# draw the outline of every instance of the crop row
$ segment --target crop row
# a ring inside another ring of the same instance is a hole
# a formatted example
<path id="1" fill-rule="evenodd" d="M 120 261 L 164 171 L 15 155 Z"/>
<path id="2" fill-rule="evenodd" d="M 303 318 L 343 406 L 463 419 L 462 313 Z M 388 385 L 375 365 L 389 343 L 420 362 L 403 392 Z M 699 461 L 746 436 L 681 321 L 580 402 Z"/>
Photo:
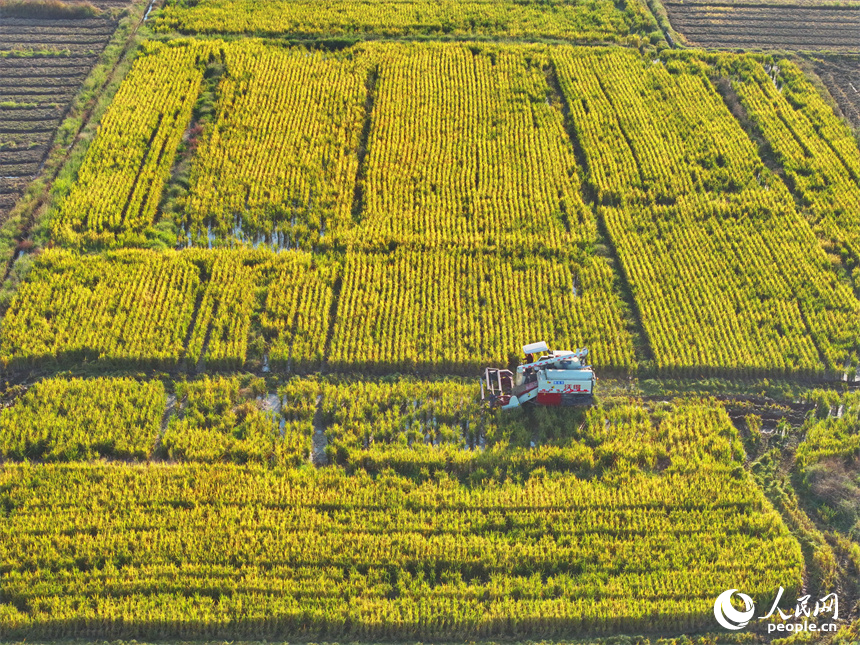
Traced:
<path id="1" fill-rule="evenodd" d="M 54 186 L 60 196 L 52 222 L 52 234 L 65 243 L 107 241 L 117 235 L 127 242 L 140 242 L 135 235 L 155 220 L 162 191 L 171 171 L 181 137 L 190 120 L 203 77 L 202 60 L 208 57 L 207 45 L 182 43 L 174 46 L 148 42 L 143 44 L 141 53 L 108 109 L 88 150 L 72 187 Z"/>
<path id="2" fill-rule="evenodd" d="M 600 472 L 624 467 L 681 470 L 718 464 L 729 467 L 742 463 L 743 452 L 730 421 L 722 409 L 707 402 L 685 402 L 663 411 L 658 422 L 641 406 L 596 407 L 585 411 L 543 409 L 517 413 L 488 414 L 477 401 L 477 386 L 449 382 L 426 383 L 403 381 L 394 383 L 350 382 L 322 382 L 316 387 L 321 397 L 321 418 L 328 444 L 326 450 L 331 460 L 355 468 L 378 471 L 390 466 L 401 473 L 415 475 L 436 470 L 468 474 L 529 471 L 539 468 L 585 473 Z"/>
<path id="3" fill-rule="evenodd" d="M 554 348 L 590 347 L 593 364 L 628 370 L 635 364 L 631 339 L 622 318 L 619 299 L 614 290 L 611 270 L 602 258 L 588 258 L 580 264 L 541 258 L 505 258 L 493 254 L 399 251 L 390 254 L 352 253 L 347 258 L 329 359 L 331 366 L 346 370 L 359 370 L 363 365 L 379 372 L 411 370 L 476 373 L 489 362 L 504 365 L 520 358 L 517 349 L 527 337 L 544 339 Z"/>
<path id="4" fill-rule="evenodd" d="M 361 34 L 373 34 L 381 36 L 429 35 L 440 36 L 499 36 L 564 39 L 578 41 L 609 41 L 639 44 L 644 39 L 659 39 L 656 25 L 645 4 L 633 1 L 615 4 L 607 0 L 566 2 L 489 2 L 485 0 L 429 2 L 425 0 L 414 0 L 395 2 L 340 0 L 324 5 L 308 0 L 295 1 L 273 0 L 262 5 L 249 0 L 203 0 L 192 4 L 177 1 L 168 3 L 156 17 L 155 30 L 162 31 L 178 30 L 187 33 L 230 33 L 266 35 L 287 34 L 306 36 Z"/>
<path id="5" fill-rule="evenodd" d="M 794 64 L 787 60 L 779 59 L 766 66 L 756 60 L 725 56 L 719 58 L 718 69 L 733 81 L 733 86 L 748 116 L 777 157 L 793 190 L 798 194 L 816 232 L 840 252 L 853 272 L 854 284 L 860 286 L 860 217 L 857 206 L 860 201 L 860 155 L 856 140 L 847 126 L 836 117 L 832 110 Z"/>
<path id="6" fill-rule="evenodd" d="M 263 378 L 206 376 L 195 380 L 174 382 L 169 398 L 161 381 L 139 382 L 129 378 L 47 379 L 37 383 L 0 413 L 0 454 L 7 458 L 52 461 L 90 460 L 98 457 L 143 459 L 161 457 L 181 461 L 230 461 L 292 466 L 308 459 L 312 434 L 318 429 L 324 432 L 329 460 L 353 468 L 380 471 L 389 466 L 402 473 L 418 476 L 426 468 L 467 475 L 486 467 L 522 472 L 543 466 L 556 471 L 597 472 L 618 466 L 681 471 L 707 464 L 730 468 L 742 462 L 742 450 L 727 415 L 712 403 L 690 401 L 662 410 L 656 421 L 645 408 L 630 405 L 559 411 L 548 409 L 503 414 L 486 409 L 479 400 L 477 383 L 453 380 L 380 382 L 343 379 L 292 379 L 270 394 Z"/>
<path id="7" fill-rule="evenodd" d="M 589 170 L 587 180 L 596 194 L 598 208 L 627 277 L 657 368 L 674 369 L 697 365 L 794 373 L 821 371 L 821 360 L 827 368 L 838 369 L 856 353 L 860 334 L 860 305 L 849 287 L 840 281 L 805 218 L 796 210 L 792 196 L 782 181 L 765 167 L 751 141 L 711 83 L 707 65 L 691 55 L 651 61 L 634 52 L 619 50 L 588 51 L 560 50 L 554 56 L 561 85 L 567 97 Z"/>
<path id="8" fill-rule="evenodd" d="M 176 79 L 189 78 L 199 88 L 204 64 L 223 70 L 218 80 L 214 116 L 195 139 L 188 189 L 172 206 L 191 243 L 198 245 L 229 240 L 268 241 L 294 249 L 349 248 L 380 251 L 394 244 L 420 248 L 495 249 L 565 253 L 573 246 L 593 244 L 597 232 L 594 214 L 583 204 L 574 149 L 565 129 L 560 101 L 546 79 L 549 62 L 543 50 L 492 46 L 380 44 L 356 46 L 343 53 L 324 53 L 265 45 L 254 39 L 228 43 L 188 41 L 146 47 L 109 111 L 69 195 L 60 201 L 54 220 L 54 235 L 66 244 L 135 243 L 156 218 L 156 206 L 196 95 Z M 130 146 L 141 154 L 153 150 L 143 161 L 128 153 L 120 165 L 104 150 L 123 151 Z M 136 128 L 117 130 L 115 123 L 132 121 Z M 171 74 L 173 84 L 159 84 L 159 74 Z M 148 199 L 145 212 L 136 203 Z"/>
<path id="9" fill-rule="evenodd" d="M 4 591 L 0 612 L 0 635 L 160 636 L 170 638 L 229 634 L 379 637 L 525 635 L 636 631 L 653 628 L 687 630 L 709 625 L 714 597 L 728 586 L 741 585 L 757 602 L 771 597 L 779 585 L 797 593 L 801 583 L 802 559 L 799 546 L 744 471 L 705 461 L 684 472 L 673 469 L 650 473 L 626 470 L 624 459 L 610 469 L 623 479 L 623 486 L 607 473 L 596 479 L 537 471 L 524 480 L 489 481 L 470 487 L 442 474 L 414 479 L 386 471 L 376 476 L 330 468 L 278 470 L 247 466 L 9 465 L 0 473 L 0 502 L 6 510 L 0 538 L 0 578 Z M 680 413 L 719 423 L 725 412 L 713 414 L 700 404 Z M 692 432 L 681 440 L 705 447 L 711 439 Z"/>
<path id="10" fill-rule="evenodd" d="M 252 316 L 260 315 L 265 320 L 265 334 L 271 339 L 272 359 L 276 364 L 312 368 L 321 362 L 331 304 L 333 272 L 321 261 L 299 251 L 279 254 L 262 251 L 205 251 L 165 252 L 125 250 L 102 255 L 82 255 L 56 250 L 42 254 L 26 282 L 22 284 L 3 319 L 0 335 L 0 358 L 5 366 L 22 367 L 37 363 L 98 361 L 167 368 L 176 367 L 184 357 L 192 370 L 201 358 L 217 368 L 237 368 L 245 362 Z"/>
<path id="11" fill-rule="evenodd" d="M 206 462 L 231 461 L 238 463 L 250 462 L 286 466 L 297 465 L 307 460 L 310 449 L 312 426 L 310 420 L 303 424 L 287 423 L 285 419 L 278 419 L 274 409 L 263 410 L 266 406 L 260 398 L 265 392 L 265 386 L 258 383 L 249 383 L 250 387 L 242 388 L 241 378 L 236 377 L 211 379 L 207 377 L 197 381 L 176 383 L 175 396 L 180 406 L 179 412 L 168 421 L 161 443 L 167 457 L 174 460 Z"/>
<path id="12" fill-rule="evenodd" d="M 140 381 L 128 378 L 46 379 L 38 382 L 10 406 L 0 411 L 0 455 L 7 459 L 45 461 L 72 461 L 102 458 L 144 460 L 158 456 L 177 461 L 200 462 L 232 461 L 239 463 L 253 462 L 270 465 L 291 466 L 307 460 L 313 428 L 309 418 L 302 423 L 278 416 L 260 397 L 266 386 L 237 377 L 207 379 L 175 382 L 169 410 L 165 388 L 160 380 Z"/>
<path id="13" fill-rule="evenodd" d="M 165 252 L 124 250 L 97 256 L 54 251 L 43 254 L 11 303 L 0 330 L 0 360 L 13 368 L 53 362 L 103 361 L 165 367 L 197 367 L 201 360 L 210 368 L 237 369 L 249 359 L 249 344 L 255 358 L 278 370 L 306 371 L 320 367 L 331 327 L 331 365 L 344 370 L 419 369 L 423 371 L 474 372 L 487 362 L 506 363 L 524 338 L 542 338 L 559 347 L 591 346 L 595 363 L 628 371 L 634 364 L 632 344 L 623 320 L 610 269 L 602 259 L 590 259 L 583 265 L 540 258 L 507 261 L 495 255 L 398 252 L 392 255 L 350 253 L 344 261 L 295 251 L 195 250 Z M 336 281 L 342 282 L 335 319 L 330 319 Z"/>
<path id="14" fill-rule="evenodd" d="M 140 382 L 126 378 L 107 379 L 45 379 L 33 386 L 15 404 L 0 411 L 0 453 L 4 458 L 55 461 L 87 460 L 104 456 L 145 459 L 154 449 L 165 407 L 165 391 L 161 381 Z"/>
<path id="15" fill-rule="evenodd" d="M 26 282 L 21 285 L 3 319 L 0 335 L 0 359 L 6 365 L 38 360 L 81 361 L 99 359 L 132 361 L 167 365 L 174 364 L 183 351 L 184 338 L 194 315 L 195 294 L 201 289 L 199 269 L 182 255 L 135 251 L 122 252 L 111 256 L 81 256 L 60 251 L 48 251 L 40 256 Z"/>
<path id="16" fill-rule="evenodd" d="M 703 467 L 731 469 L 743 463 L 743 450 L 724 410 L 707 401 L 685 401 L 652 414 L 639 405 L 600 406 L 586 410 L 530 410 L 504 414 L 484 408 L 479 399 L 477 383 L 452 380 L 379 382 L 341 379 L 292 379 L 270 394 L 263 378 L 209 377 L 175 382 L 168 397 L 161 381 L 141 382 L 130 379 L 47 379 L 39 382 L 0 414 L 0 456 L 14 460 L 71 461 L 101 458 L 215 463 L 219 461 L 293 467 L 309 460 L 313 433 L 322 431 L 328 461 L 351 469 L 382 472 L 389 468 L 411 477 L 427 477 L 440 471 L 468 481 L 525 474 L 541 468 L 590 476 L 596 473 L 638 471 L 685 472 Z"/>
<path id="17" fill-rule="evenodd" d="M 352 223 L 353 188 L 358 167 L 357 150 L 364 117 L 370 59 L 359 57 L 346 57 L 266 46 L 255 40 L 227 44 L 222 51 L 224 70 L 217 88 L 217 118 L 203 133 L 192 171 L 189 193 L 179 207 L 182 222 L 194 239 L 205 238 L 210 230 L 222 239 L 235 235 L 251 239 L 283 232 L 290 246 L 310 247 L 326 232 L 341 231 Z"/>
<path id="18" fill-rule="evenodd" d="M 352 244 L 385 249 L 390 243 L 447 248 L 499 248 L 529 253 L 532 249 L 558 252 L 579 244 L 590 244 L 597 234 L 594 214 L 583 204 L 574 149 L 565 129 L 562 110 L 547 80 L 548 58 L 543 50 L 515 48 L 436 45 L 376 47 L 367 54 L 377 60 L 379 69 L 365 164 L 367 173 L 360 184 L 364 198 L 360 225 L 353 228 Z"/>

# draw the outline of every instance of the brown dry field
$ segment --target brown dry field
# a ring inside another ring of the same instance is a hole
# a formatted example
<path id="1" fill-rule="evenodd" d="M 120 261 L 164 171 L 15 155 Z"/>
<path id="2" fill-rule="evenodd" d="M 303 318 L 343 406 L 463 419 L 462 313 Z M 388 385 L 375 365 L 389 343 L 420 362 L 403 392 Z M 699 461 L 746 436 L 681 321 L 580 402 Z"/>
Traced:
<path id="1" fill-rule="evenodd" d="M 860 52 L 860 5 L 840 7 L 828 5 L 796 4 L 774 4 L 708 3 L 668 1 L 664 3 L 673 28 L 683 35 L 689 45 L 711 48 L 754 50 L 765 49 L 778 49 L 808 51 Z"/>
<path id="2" fill-rule="evenodd" d="M 94 18 L 43 19 L 4 17 L 0 23 L 0 223 L 4 220 L 30 180 L 37 175 L 50 149 L 55 134 L 72 100 L 112 35 L 117 23 L 115 18 L 107 14 Z M 111 0 L 95 3 L 110 8 Z"/>
<path id="3" fill-rule="evenodd" d="M 836 56 L 820 56 L 810 57 L 816 73 L 826 86 L 830 93 L 836 101 L 843 115 L 853 128 L 860 131 L 860 54 L 856 55 Z"/>

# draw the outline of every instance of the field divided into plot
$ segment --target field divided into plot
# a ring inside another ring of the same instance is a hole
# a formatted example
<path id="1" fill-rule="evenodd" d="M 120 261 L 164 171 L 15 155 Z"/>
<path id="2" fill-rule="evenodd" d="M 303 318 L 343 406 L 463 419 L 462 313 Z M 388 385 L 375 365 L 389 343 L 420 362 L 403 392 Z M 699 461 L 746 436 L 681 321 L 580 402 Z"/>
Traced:
<path id="1" fill-rule="evenodd" d="M 587 181 L 593 186 L 599 211 L 627 276 L 657 367 L 673 369 L 689 365 L 715 365 L 742 370 L 819 371 L 821 358 L 830 369 L 844 364 L 857 354 L 859 305 L 850 287 L 839 281 L 806 219 L 796 209 L 794 199 L 784 183 L 764 166 L 754 145 L 711 84 L 708 67 L 694 58 L 651 61 L 625 50 L 589 52 L 570 50 L 556 55 L 558 73 L 588 165 Z M 845 130 L 833 116 L 819 111 L 822 126 Z M 857 155 L 856 147 L 844 142 L 845 154 Z M 763 72 L 759 62 L 737 59 Z M 858 220 L 856 211 L 845 219 Z"/>
<path id="2" fill-rule="evenodd" d="M 399 0 L 394 2 L 338 0 L 323 7 L 312 1 L 275 0 L 262 4 L 249 0 L 203 0 L 197 3 L 169 2 L 155 17 L 155 30 L 166 32 L 177 30 L 184 33 L 219 34 L 223 33 L 265 36 L 283 35 L 326 38 L 357 35 L 391 37 L 395 36 L 535 38 L 584 42 L 598 41 L 637 44 L 661 39 L 656 23 L 644 3 L 633 0 L 614 3 L 607 0 L 578 0 L 571 2 L 453 1 Z"/>
<path id="3" fill-rule="evenodd" d="M 648 365 L 661 373 L 710 370 L 740 374 L 837 374 L 856 360 L 860 330 L 860 304 L 821 246 L 825 241 L 856 264 L 857 213 L 849 207 L 857 188 L 860 156 L 849 134 L 790 63 L 779 62 L 786 90 L 777 94 L 759 58 L 669 53 L 657 59 L 624 49 L 453 44 L 366 44 L 327 54 L 265 45 L 253 40 L 234 42 L 183 40 L 147 46 L 110 110 L 83 163 L 77 183 L 54 211 L 53 227 L 59 238 L 80 245 L 133 243 L 160 217 L 159 203 L 203 76 L 219 68 L 213 118 L 201 122 L 190 159 L 190 189 L 171 210 L 193 243 L 229 246 L 237 238 L 308 251 L 334 271 L 329 296 L 303 301 L 302 319 L 313 317 L 316 349 L 293 353 L 281 332 L 268 331 L 262 301 L 239 287 L 257 280 L 214 260 L 213 274 L 235 281 L 230 294 L 208 289 L 186 347 L 170 355 L 174 364 L 235 368 L 267 359 L 280 370 L 321 365 L 347 371 L 473 373 L 485 362 L 506 362 L 522 339 L 540 336 L 559 346 L 591 346 L 595 365 L 627 371 L 637 369 L 628 305 L 633 307 L 647 344 Z M 726 78 L 784 168 L 788 185 L 764 163 L 755 144 L 714 86 Z M 12 364 L 34 355 L 8 342 L 5 357 Z M 134 113 L 141 127 L 116 131 L 109 125 Z M 133 150 L 133 163 L 113 163 L 117 150 Z M 259 128 L 248 119 L 261 109 L 269 116 Z M 25 329 L 45 315 L 34 309 L 26 315 Z M 296 79 L 273 90 L 272 76 Z M 618 296 L 622 283 L 629 287 L 631 303 Z M 98 185 L 113 199 L 93 199 Z M 239 322 L 217 319 L 234 309 Z"/>
<path id="4" fill-rule="evenodd" d="M 311 369 L 320 365 L 337 268 L 299 252 L 278 255 L 268 251 L 240 251 L 215 253 L 201 250 L 162 253 L 143 250 L 129 250 L 100 255 L 83 256 L 62 251 L 44 252 L 7 312 L 0 335 L 1 358 L 7 365 L 20 366 L 48 363 L 66 365 L 92 361 L 148 367 L 175 368 L 184 359 L 192 371 L 201 360 L 213 368 L 240 369 L 246 361 L 252 316 L 260 321 L 260 334 L 266 337 L 270 360 L 276 365 L 292 362 L 293 369 Z"/>
<path id="5" fill-rule="evenodd" d="M 77 242 L 83 233 L 84 241 L 98 242 L 113 238 L 119 232 L 121 241 L 131 236 L 130 243 L 141 241 L 132 235 L 154 221 L 164 185 L 169 176 L 181 137 L 187 126 L 201 87 L 204 60 L 208 58 L 209 48 L 201 44 L 183 44 L 168 46 L 155 43 L 145 44 L 132 72 L 124 82 L 99 126 L 99 133 L 89 148 L 74 185 L 57 205 L 57 214 L 53 221 L 53 236 L 65 244 Z"/>
<path id="6" fill-rule="evenodd" d="M 562 111 L 550 102 L 553 94 L 546 75 L 550 63 L 545 49 L 478 47 L 437 45 L 417 46 L 378 46 L 368 51 L 378 62 L 378 76 L 361 188 L 362 206 L 359 225 L 349 232 L 352 247 L 384 249 L 393 244 L 419 248 L 494 249 L 525 256 L 535 254 L 563 256 L 596 240 L 596 220 L 583 202 L 575 152 L 565 129 Z"/>
<path id="7" fill-rule="evenodd" d="M 0 453 L 5 458 L 15 460 L 65 461 L 86 460 L 102 457 L 141 459 L 150 455 L 154 449 L 166 403 L 165 390 L 161 381 L 140 382 L 130 378 L 100 378 L 91 380 L 77 379 L 46 379 L 33 386 L 12 406 L 0 413 Z"/>
<path id="8" fill-rule="evenodd" d="M 0 51 L 47 51 L 68 52 L 74 55 L 91 55 L 102 50 L 117 24 L 108 18 L 56 19 L 32 19 L 4 16 L 0 28 Z"/>
<path id="9" fill-rule="evenodd" d="M 474 373 L 484 362 L 508 363 L 515 333 L 545 338 L 561 346 L 581 346 L 593 342 L 595 364 L 628 370 L 634 360 L 629 336 L 610 298 L 614 297 L 611 272 L 600 258 L 583 267 L 539 259 L 504 261 L 493 255 L 447 255 L 406 252 L 388 256 L 357 253 L 341 259 L 298 252 L 189 250 L 177 252 L 117 251 L 96 257 L 56 251 L 44 253 L 6 312 L 0 337 L 0 358 L 8 368 L 20 369 L 43 365 L 73 365 L 85 362 L 177 369 L 240 369 L 249 361 L 280 371 L 309 371 L 321 368 L 330 330 L 332 334 L 330 366 L 352 371 L 418 370 L 422 372 Z M 512 311 L 542 309 L 543 316 L 517 319 Z M 336 283 L 342 284 L 336 318 L 330 319 Z M 516 322 L 516 329 L 499 330 L 499 321 Z M 574 297 L 574 281 L 583 293 Z M 596 316 L 589 321 L 582 309 Z"/>
<path id="10" fill-rule="evenodd" d="M 188 382 L 139 381 L 131 378 L 43 379 L 0 413 L 0 455 L 12 461 L 68 462 L 104 459 L 138 461 L 167 459 L 173 461 L 211 463 L 231 462 L 290 467 L 305 463 L 309 456 L 318 386 L 313 382 L 297 381 L 266 397 L 265 380 L 247 376 L 203 378 Z"/>
<path id="11" fill-rule="evenodd" d="M 841 255 L 847 267 L 852 270 L 855 285 L 860 286 L 860 217 L 857 212 L 857 205 L 860 201 L 860 152 L 855 138 L 849 128 L 833 117 L 832 110 L 805 80 L 801 71 L 788 60 L 779 59 L 767 68 L 754 62 L 736 58 L 721 58 L 720 71 L 733 81 L 733 87 L 748 117 L 779 161 L 788 182 L 799 199 L 817 234 Z"/>
<path id="12" fill-rule="evenodd" d="M 561 431 L 552 417 L 523 426 L 550 432 L 538 448 L 518 447 L 517 420 L 488 418 L 485 426 L 462 424 L 482 417 L 457 383 L 346 384 L 291 380 L 280 392 L 288 438 L 308 433 L 317 395 L 324 393 L 324 422 L 334 446 L 332 458 L 346 457 L 352 470 L 287 468 L 275 456 L 280 445 L 276 415 L 262 410 L 260 386 L 232 379 L 175 384 L 179 403 L 160 440 L 168 461 L 136 465 L 114 462 L 6 465 L 0 476 L 5 521 L 2 526 L 0 628 L 2 636 L 199 637 L 413 637 L 594 634 L 699 629 L 711 623 L 713 597 L 727 586 L 740 585 L 757 600 L 770 597 L 780 585 L 793 594 L 800 589 L 802 560 L 798 544 L 742 468 L 743 449 L 724 409 L 710 401 L 680 401 L 651 412 L 637 404 L 592 409 Z M 28 415 L 46 421 L 57 411 L 27 394 L 0 415 L 0 440 L 4 449 L 28 433 Z M 104 379 L 37 385 L 66 392 L 66 411 L 100 413 Z M 143 412 L 117 409 L 115 440 L 134 436 Z M 471 451 L 461 433 L 466 427 L 495 448 Z M 518 464 L 527 466 L 521 478 L 488 479 L 488 474 Z M 146 400 L 165 400 L 163 386 L 140 383 L 137 390 Z M 365 452 L 371 463 L 389 458 L 386 470 L 374 477 L 360 465 Z M 249 466 L 187 463 L 211 458 L 249 462 Z M 452 459 L 452 449 L 478 460 L 472 469 Z M 59 425 L 49 439 L 70 439 Z M 143 426 L 158 418 L 157 405 Z M 579 462 L 559 458 L 579 454 Z M 220 428 L 209 421 L 215 411 Z"/>
<path id="13" fill-rule="evenodd" d="M 203 131 L 193 166 L 188 194 L 178 208 L 181 222 L 192 240 L 207 240 L 210 234 L 222 239 L 236 237 L 250 241 L 262 240 L 310 249 L 347 230 L 352 226 L 354 187 L 358 166 L 358 150 L 374 60 L 361 56 L 340 56 L 317 52 L 312 55 L 302 49 L 274 48 L 252 40 L 228 45 L 218 54 L 225 67 L 217 88 L 217 113 L 214 122 Z M 260 122 L 260 110 L 265 110 L 264 123 Z"/>
<path id="14" fill-rule="evenodd" d="M 561 349 L 587 345 L 598 374 L 830 376 L 857 361 L 860 327 L 856 198 L 860 155 L 846 131 L 789 62 L 745 56 L 478 42 L 343 42 L 312 49 L 234 36 L 490 38 L 640 44 L 662 38 L 648 12 L 636 2 L 309 2 L 201 0 L 195 4 L 169 0 L 149 21 L 165 40 L 144 42 L 71 181 L 55 185 L 48 227 L 53 246 L 35 256 L 0 324 L 0 360 L 7 385 L 0 410 L 0 639 L 64 638 L 446 640 L 698 632 L 713 628 L 713 599 L 726 589 L 740 588 L 759 604 L 801 594 L 815 566 L 745 468 L 748 455 L 724 407 L 709 399 L 651 403 L 618 399 L 579 409 L 488 410 L 479 401 L 475 377 L 484 365 L 515 362 L 520 344 L 540 338 Z M 838 423 L 818 426 L 806 456 L 851 453 L 857 438 Z"/>
<path id="15" fill-rule="evenodd" d="M 253 40 L 230 43 L 187 41 L 146 46 L 103 121 L 70 193 L 61 199 L 52 222 L 55 237 L 67 243 L 94 241 L 124 242 L 153 224 L 177 146 L 187 126 L 206 66 L 224 66 L 217 89 L 214 119 L 201 127 L 191 165 L 188 191 L 176 206 L 178 222 L 196 245 L 240 239 L 314 251 L 345 247 L 378 250 L 399 246 L 561 254 L 594 241 L 596 221 L 582 200 L 576 160 L 560 108 L 549 103 L 551 89 L 545 77 L 549 62 L 544 50 L 450 45 L 364 45 L 339 53 L 318 53 L 268 46 Z M 267 112 L 263 125 L 254 121 L 261 108 Z"/>
<path id="16" fill-rule="evenodd" d="M 346 260 L 328 365 L 346 371 L 372 370 L 376 373 L 407 371 L 478 374 L 487 363 L 508 364 L 516 353 L 520 338 L 544 338 L 554 347 L 590 347 L 593 364 L 626 372 L 635 366 L 632 342 L 621 315 L 619 299 L 614 289 L 612 272 L 602 258 L 591 258 L 578 262 L 532 257 L 500 257 L 494 254 L 463 254 L 414 251 L 400 251 L 390 254 L 351 252 Z"/>
<path id="17" fill-rule="evenodd" d="M 540 60 L 526 61 L 514 49 L 483 52 L 466 47 L 368 46 L 329 55 L 265 46 L 254 40 L 229 44 L 184 42 L 148 47 L 126 80 L 128 100 L 115 101 L 84 161 L 76 184 L 61 202 L 53 220 L 55 236 L 76 244 L 102 240 L 118 245 L 140 237 L 157 216 L 155 208 L 169 169 L 168 159 L 188 120 L 179 113 L 195 100 L 190 91 L 209 65 L 223 65 L 214 119 L 203 126 L 190 167 L 190 187 L 175 209 L 192 240 L 226 245 L 237 237 L 316 251 L 315 257 L 331 266 L 340 296 L 333 308 L 338 318 L 328 320 L 332 297 L 289 303 L 292 292 L 273 308 L 301 308 L 302 315 L 323 321 L 312 338 L 271 332 L 281 314 L 262 310 L 252 302 L 216 305 L 221 312 L 250 312 L 254 328 L 267 343 L 264 359 L 276 370 L 311 367 L 297 343 L 317 343 L 316 361 L 330 336 L 331 365 L 345 370 L 392 369 L 470 373 L 486 362 L 508 363 L 512 332 L 498 332 L 499 320 L 519 320 L 518 334 L 543 336 L 560 346 L 591 346 L 596 364 L 627 371 L 636 365 L 615 281 L 606 261 L 588 252 L 597 235 L 594 218 L 581 199 L 575 159 L 560 110 L 547 103 L 549 89 Z M 236 368 L 245 363 L 248 325 L 206 326 L 211 288 L 204 299 L 184 355 L 190 367 L 204 357 L 208 367 Z M 439 114 L 451 113 L 446 128 L 473 133 L 473 142 L 455 138 L 454 160 L 436 152 L 417 160 L 410 155 L 424 140 L 441 147 L 443 133 L 428 135 L 421 123 L 432 124 Z M 479 80 L 477 88 L 463 81 L 446 105 L 434 103 L 435 86 L 421 82 L 421 73 L 436 63 Z M 426 105 L 421 122 L 410 121 L 396 104 L 404 91 Z M 256 283 L 225 260 L 214 260 L 216 270 L 239 285 Z M 430 286 L 446 294 L 437 322 L 425 318 Z M 172 78 L 188 80 L 188 86 L 156 84 L 174 65 L 183 71 Z M 139 115 L 140 130 L 112 128 L 130 113 Z M 248 118 L 269 105 L 267 127 L 254 128 Z M 144 156 L 115 164 L 116 152 L 130 149 Z M 359 138 L 368 118 L 367 155 L 358 154 Z M 265 80 L 273 76 L 295 78 L 297 83 L 276 86 Z M 24 353 L 15 344 L 7 344 L 11 362 Z M 171 105 L 152 112 L 139 108 L 167 101 Z M 435 222 L 436 235 L 420 233 L 426 222 Z M 496 188 L 512 186 L 502 200 L 492 196 Z M 406 179 L 394 187 L 389 180 L 400 171 Z M 116 200 L 99 199 L 97 185 Z M 553 227 L 544 236 L 534 220 Z M 540 307 L 544 316 L 520 316 Z M 147 142 L 164 141 L 158 154 Z M 389 211 L 400 212 L 397 227 Z M 366 112 L 371 89 L 373 112 Z M 206 257 L 228 257 L 212 250 Z M 44 316 L 32 309 L 25 316 Z"/>

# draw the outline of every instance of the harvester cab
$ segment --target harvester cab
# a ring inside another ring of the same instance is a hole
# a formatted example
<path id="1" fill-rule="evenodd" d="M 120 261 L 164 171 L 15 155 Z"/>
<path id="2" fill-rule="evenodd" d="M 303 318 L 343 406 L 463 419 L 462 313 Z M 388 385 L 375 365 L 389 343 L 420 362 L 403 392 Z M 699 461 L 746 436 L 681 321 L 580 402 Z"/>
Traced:
<path id="1" fill-rule="evenodd" d="M 517 367 L 515 373 L 507 369 L 486 367 L 481 384 L 481 398 L 492 406 L 510 409 L 530 403 L 545 406 L 563 406 L 590 405 L 593 401 L 593 391 L 596 378 L 591 366 L 585 364 L 584 360 L 588 353 L 587 347 L 573 351 L 565 350 L 550 350 L 545 342 L 541 341 L 522 346 L 526 361 Z"/>

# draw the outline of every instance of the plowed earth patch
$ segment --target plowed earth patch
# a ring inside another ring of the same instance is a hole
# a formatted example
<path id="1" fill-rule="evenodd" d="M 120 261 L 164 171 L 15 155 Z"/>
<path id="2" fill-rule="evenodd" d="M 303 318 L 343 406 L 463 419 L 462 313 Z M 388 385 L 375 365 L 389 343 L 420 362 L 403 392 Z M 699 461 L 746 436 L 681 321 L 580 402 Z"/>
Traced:
<path id="1" fill-rule="evenodd" d="M 4 221 L 29 181 L 38 173 L 52 143 L 54 135 L 75 95 L 109 40 L 116 26 L 116 20 L 108 17 L 77 19 L 31 19 L 4 17 L 0 22 L 0 222 Z"/>
<path id="2" fill-rule="evenodd" d="M 673 27 L 685 37 L 689 44 L 704 47 L 752 50 L 763 49 L 786 49 L 791 50 L 856 52 L 860 42 L 860 7 L 818 7 L 799 5 L 756 5 L 683 3 L 671 1 L 664 3 Z"/>

